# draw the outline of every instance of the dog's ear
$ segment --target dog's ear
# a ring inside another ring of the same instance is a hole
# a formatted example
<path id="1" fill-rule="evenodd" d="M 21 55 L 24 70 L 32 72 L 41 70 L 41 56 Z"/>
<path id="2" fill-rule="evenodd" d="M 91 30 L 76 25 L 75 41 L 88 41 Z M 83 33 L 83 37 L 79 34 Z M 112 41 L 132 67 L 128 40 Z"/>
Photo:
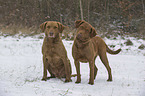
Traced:
<path id="1" fill-rule="evenodd" d="M 91 28 L 90 32 L 90 36 L 91 38 L 96 36 L 97 34 L 96 30 L 93 28 Z"/>
<path id="2" fill-rule="evenodd" d="M 46 27 L 47 21 L 45 22 L 40 25 L 40 27 L 43 33 L 45 31 Z"/>
<path id="3" fill-rule="evenodd" d="M 65 26 L 59 22 L 56 24 L 58 24 L 58 28 L 60 32 L 61 34 L 63 30 L 64 30 Z"/>
<path id="4" fill-rule="evenodd" d="M 75 22 L 75 28 L 77 28 L 82 24 L 84 23 L 84 20 L 78 20 L 76 21 Z"/>

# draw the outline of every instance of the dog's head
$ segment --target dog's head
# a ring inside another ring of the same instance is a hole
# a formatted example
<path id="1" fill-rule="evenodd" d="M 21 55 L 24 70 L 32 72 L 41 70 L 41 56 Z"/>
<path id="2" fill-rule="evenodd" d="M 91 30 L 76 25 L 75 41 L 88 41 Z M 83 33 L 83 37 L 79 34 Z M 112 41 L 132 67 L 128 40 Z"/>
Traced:
<path id="1" fill-rule="evenodd" d="M 66 27 L 59 22 L 53 21 L 47 21 L 45 22 L 40 25 L 41 30 L 44 32 L 45 32 L 45 36 L 48 38 L 55 38 L 60 35 L 59 34 L 60 32 L 61 34 L 64 29 Z"/>
<path id="2" fill-rule="evenodd" d="M 75 21 L 75 27 L 77 28 L 77 32 L 76 39 L 80 40 L 81 41 L 86 41 L 90 39 L 91 38 L 95 37 L 97 34 L 97 33 L 94 27 L 93 27 L 87 22 L 83 20 L 79 20 Z"/>

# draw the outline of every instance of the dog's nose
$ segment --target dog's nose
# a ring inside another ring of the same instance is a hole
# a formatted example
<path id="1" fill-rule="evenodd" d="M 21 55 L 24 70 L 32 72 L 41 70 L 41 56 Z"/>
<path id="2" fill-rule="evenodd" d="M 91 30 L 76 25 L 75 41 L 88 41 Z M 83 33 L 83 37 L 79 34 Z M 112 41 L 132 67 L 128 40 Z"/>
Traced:
<path id="1" fill-rule="evenodd" d="M 53 32 L 50 32 L 49 35 L 52 36 L 53 36 Z"/>
<path id="2" fill-rule="evenodd" d="M 78 38 L 82 37 L 82 34 L 80 32 L 77 36 Z"/>

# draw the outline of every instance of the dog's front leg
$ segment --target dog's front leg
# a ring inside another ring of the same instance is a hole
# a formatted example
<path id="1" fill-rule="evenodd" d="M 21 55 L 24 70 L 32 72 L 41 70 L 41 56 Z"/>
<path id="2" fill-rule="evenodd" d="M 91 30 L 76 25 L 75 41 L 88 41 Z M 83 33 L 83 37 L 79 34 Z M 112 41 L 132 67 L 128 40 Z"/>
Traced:
<path id="1" fill-rule="evenodd" d="M 74 83 L 80 83 L 81 81 L 80 69 L 80 65 L 79 61 L 74 60 L 76 61 L 74 62 L 75 64 L 76 69 L 77 73 L 77 81 Z"/>
<path id="2" fill-rule="evenodd" d="M 47 80 L 47 66 L 46 59 L 43 55 L 43 76 L 42 80 L 45 81 Z"/>
<path id="3" fill-rule="evenodd" d="M 69 60 L 67 59 L 65 59 L 63 60 L 64 64 L 66 77 L 65 82 L 71 82 L 71 71 L 69 63 Z"/>
<path id="4" fill-rule="evenodd" d="M 94 60 L 93 60 L 89 62 L 90 72 L 90 76 L 89 83 L 87 83 L 93 85 L 94 83 L 94 66 L 95 68 L 94 64 Z"/>

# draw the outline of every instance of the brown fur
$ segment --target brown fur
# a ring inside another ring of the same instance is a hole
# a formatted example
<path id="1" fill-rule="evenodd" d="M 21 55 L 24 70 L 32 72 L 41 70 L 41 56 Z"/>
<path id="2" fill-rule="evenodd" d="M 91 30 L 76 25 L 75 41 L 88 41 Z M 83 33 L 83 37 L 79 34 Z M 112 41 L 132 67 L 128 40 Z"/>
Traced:
<path id="1" fill-rule="evenodd" d="M 118 51 L 114 51 L 110 50 L 106 44 L 101 37 L 97 36 L 97 34 L 95 30 L 90 24 L 83 20 L 79 20 L 75 22 L 75 23 L 77 30 L 77 34 L 75 39 L 74 42 L 72 50 L 72 54 L 74 59 L 74 62 L 76 67 L 77 75 L 77 79 L 76 83 L 80 83 L 81 82 L 80 69 L 80 63 L 78 62 L 89 62 L 90 71 L 90 75 L 89 84 L 93 85 L 94 84 L 94 80 L 96 77 L 98 68 L 97 70 L 97 67 L 95 65 L 95 60 L 97 56 L 98 55 L 105 66 L 108 72 L 108 74 L 109 76 L 107 81 L 112 81 L 112 79 L 111 68 L 110 68 L 106 53 L 107 52 L 111 54 L 117 54 L 122 50 L 120 49 L 116 50 Z"/>
<path id="2" fill-rule="evenodd" d="M 58 22 L 54 21 L 48 21 L 44 22 L 44 23 L 40 25 L 40 29 L 41 28 L 44 33 L 45 31 L 45 37 L 43 43 L 42 49 L 43 59 L 43 65 L 44 67 L 43 76 L 42 80 L 46 80 L 45 81 L 49 78 L 56 78 L 54 77 L 61 78 L 66 78 L 65 82 L 70 82 L 71 80 L 71 67 L 70 62 L 67 56 L 67 53 L 60 37 L 59 34 L 60 33 L 63 31 L 65 26 Z M 47 77 L 47 70 L 48 70 L 51 76 L 49 77 Z"/>

